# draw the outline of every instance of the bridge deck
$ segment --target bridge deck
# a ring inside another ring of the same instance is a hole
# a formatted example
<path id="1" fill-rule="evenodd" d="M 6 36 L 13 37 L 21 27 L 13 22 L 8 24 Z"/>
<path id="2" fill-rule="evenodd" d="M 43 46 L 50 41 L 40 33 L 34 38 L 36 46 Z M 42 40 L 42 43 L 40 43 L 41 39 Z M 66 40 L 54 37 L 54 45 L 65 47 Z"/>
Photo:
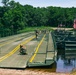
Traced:
<path id="1" fill-rule="evenodd" d="M 25 55 L 21 55 L 19 52 L 19 46 L 13 51 L 10 53 L 3 54 L 2 52 L 0 55 L 0 67 L 7 68 L 26 68 L 28 66 L 43 66 L 47 65 L 45 66 L 49 65 L 55 61 L 53 58 L 54 58 L 54 50 L 53 43 L 52 39 L 51 34 L 47 33 L 46 35 L 42 34 L 39 35 L 37 41 L 35 38 L 29 42 L 25 44 L 27 49 L 27 53 L 29 54 Z M 49 36 L 49 40 L 48 42 L 48 38 Z M 20 44 L 19 42 L 18 44 Z"/>

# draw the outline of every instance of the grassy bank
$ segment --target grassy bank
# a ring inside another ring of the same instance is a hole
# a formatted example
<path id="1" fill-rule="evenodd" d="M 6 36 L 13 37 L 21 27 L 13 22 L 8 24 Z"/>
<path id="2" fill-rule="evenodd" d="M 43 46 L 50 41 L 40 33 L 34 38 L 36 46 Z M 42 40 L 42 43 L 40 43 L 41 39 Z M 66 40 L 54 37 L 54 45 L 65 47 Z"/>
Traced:
<path id="1" fill-rule="evenodd" d="M 24 29 L 17 32 L 17 33 L 21 33 L 33 31 L 38 30 L 52 30 L 52 28 L 50 27 L 28 27 Z"/>

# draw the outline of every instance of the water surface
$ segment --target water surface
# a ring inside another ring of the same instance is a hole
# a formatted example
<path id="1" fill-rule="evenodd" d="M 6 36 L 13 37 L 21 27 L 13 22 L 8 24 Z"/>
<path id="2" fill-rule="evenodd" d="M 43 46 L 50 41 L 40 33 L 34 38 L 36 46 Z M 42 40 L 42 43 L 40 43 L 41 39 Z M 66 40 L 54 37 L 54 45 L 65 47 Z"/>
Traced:
<path id="1" fill-rule="evenodd" d="M 70 59 L 70 63 L 68 59 L 64 59 L 62 56 L 59 56 L 58 60 L 56 62 L 56 72 L 70 72 L 74 69 L 76 68 L 76 59 Z"/>

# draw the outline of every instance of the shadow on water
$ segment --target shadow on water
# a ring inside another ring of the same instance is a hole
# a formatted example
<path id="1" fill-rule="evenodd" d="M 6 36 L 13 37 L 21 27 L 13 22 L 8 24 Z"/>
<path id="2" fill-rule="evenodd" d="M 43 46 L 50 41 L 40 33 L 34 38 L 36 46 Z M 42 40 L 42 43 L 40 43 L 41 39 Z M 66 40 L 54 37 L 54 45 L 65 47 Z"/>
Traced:
<path id="1" fill-rule="evenodd" d="M 61 72 L 65 73 L 72 72 L 74 68 L 75 70 L 76 68 L 76 59 L 70 59 L 70 63 L 69 60 L 65 59 L 64 58 L 63 52 L 61 51 L 62 52 L 58 52 L 57 58 L 56 62 L 49 66 L 43 67 L 30 67 L 32 68 L 28 67 L 27 70 L 34 71 L 47 72 L 51 73 L 49 72 L 54 72 L 63 73 Z"/>
<path id="2" fill-rule="evenodd" d="M 76 61 L 75 60 L 71 60 L 71 62 L 69 64 L 67 60 L 64 60 L 60 55 L 58 59 L 56 62 L 56 63 L 53 64 L 48 67 L 37 67 L 27 68 L 28 71 L 28 68 L 31 72 L 33 70 L 34 71 L 47 72 L 49 73 L 52 72 L 65 73 L 73 72 L 72 71 L 75 67 L 76 69 Z"/>
<path id="3" fill-rule="evenodd" d="M 76 69 L 76 59 L 71 59 L 69 60 L 64 58 L 63 53 L 58 53 L 57 58 L 56 65 L 57 63 L 56 67 L 57 65 L 56 70 L 56 72 L 64 72 L 64 73 L 68 72 L 72 72 L 73 69 Z"/>

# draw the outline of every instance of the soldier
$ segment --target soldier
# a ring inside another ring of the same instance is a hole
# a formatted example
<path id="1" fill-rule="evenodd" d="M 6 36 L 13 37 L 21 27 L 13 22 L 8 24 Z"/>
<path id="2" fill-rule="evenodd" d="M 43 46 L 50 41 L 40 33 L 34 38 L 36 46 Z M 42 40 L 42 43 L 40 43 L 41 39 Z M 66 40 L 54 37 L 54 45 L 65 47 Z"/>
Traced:
<path id="1" fill-rule="evenodd" d="M 26 51 L 26 47 L 25 47 L 22 45 L 20 45 L 20 53 L 23 55 L 27 54 Z"/>
<path id="2" fill-rule="evenodd" d="M 38 32 L 39 31 L 35 30 L 36 40 L 38 36 Z"/>

